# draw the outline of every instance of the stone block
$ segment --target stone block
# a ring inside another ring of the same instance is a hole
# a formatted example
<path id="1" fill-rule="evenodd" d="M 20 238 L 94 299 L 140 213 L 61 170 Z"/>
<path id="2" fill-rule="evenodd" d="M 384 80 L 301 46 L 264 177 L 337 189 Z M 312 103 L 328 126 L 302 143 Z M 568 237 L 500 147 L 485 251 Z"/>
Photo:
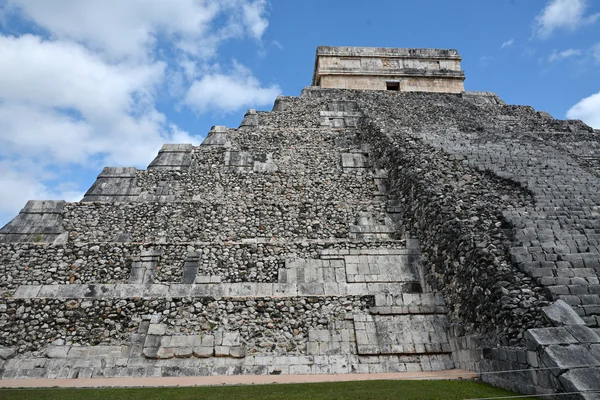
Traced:
<path id="1" fill-rule="evenodd" d="M 37 297 L 42 287 L 41 285 L 22 285 L 18 287 L 13 296 L 15 298 L 33 298 Z"/>
<path id="2" fill-rule="evenodd" d="M 67 357 L 72 359 L 77 358 L 84 358 L 88 357 L 88 352 L 89 354 L 90 347 L 86 346 L 71 346 Z"/>
<path id="3" fill-rule="evenodd" d="M 323 283 L 299 283 L 298 286 L 298 295 L 310 296 L 315 295 L 324 295 L 324 287 Z"/>
<path id="4" fill-rule="evenodd" d="M 246 350 L 244 347 L 238 346 L 234 346 L 230 348 L 230 353 L 231 357 L 236 358 L 242 358 L 246 357 Z"/>
<path id="5" fill-rule="evenodd" d="M 555 327 L 551 328 L 540 328 L 530 329 L 524 334 L 527 341 L 527 346 L 529 350 L 536 350 L 541 346 L 545 346 L 555 344 L 574 344 L 578 342 L 565 327 Z"/>
<path id="6" fill-rule="evenodd" d="M 541 355 L 541 359 L 545 365 L 551 368 L 557 368 L 561 370 L 564 370 L 576 367 L 588 366 L 589 367 L 593 366 L 600 367 L 600 360 L 597 359 L 592 355 L 587 347 L 580 345 L 575 345 L 571 344 L 566 346 L 556 345 L 551 345 L 545 348 Z M 553 370 L 553 374 L 557 375 L 560 371 Z"/>
<path id="7" fill-rule="evenodd" d="M 568 371 L 559 377 L 560 382 L 564 385 L 566 391 L 571 392 L 575 392 L 600 391 L 600 368 L 596 367 L 594 368 L 576 368 Z"/>
<path id="8" fill-rule="evenodd" d="M 159 347 L 144 347 L 143 352 L 143 356 L 149 358 L 154 359 L 158 358 L 158 355 Z"/>
<path id="9" fill-rule="evenodd" d="M 200 358 L 205 358 L 212 357 L 214 354 L 214 348 L 212 347 L 194 347 L 193 350 L 193 356 Z"/>
<path id="10" fill-rule="evenodd" d="M 214 354 L 216 357 L 220 357 L 229 356 L 230 354 L 230 347 L 228 346 L 215 346 L 214 350 Z"/>
<path id="11" fill-rule="evenodd" d="M 581 343 L 600 343 L 600 337 L 590 328 L 586 326 L 582 325 L 572 325 L 566 327 L 572 336 Z"/>
<path id="12" fill-rule="evenodd" d="M 201 339 L 202 347 L 210 347 L 210 348 L 214 347 L 215 343 L 215 336 L 213 335 L 204 335 L 206 336 L 202 336 Z"/>
<path id="13" fill-rule="evenodd" d="M 163 337 L 160 335 L 153 335 L 149 334 L 145 336 L 144 348 L 156 348 L 160 347 L 162 340 Z"/>
<path id="14" fill-rule="evenodd" d="M 150 335 L 165 335 L 167 327 L 166 324 L 150 324 L 148 330 L 147 334 Z"/>
<path id="15" fill-rule="evenodd" d="M 174 350 L 174 354 L 176 358 L 188 358 L 192 356 L 193 352 L 192 347 L 186 346 L 183 346 L 179 347 L 175 347 Z"/>
<path id="16" fill-rule="evenodd" d="M 15 355 L 16 351 L 16 349 L 9 347 L 0 347 L 0 360 L 7 360 L 11 358 Z M 0 368 L 1 370 L 1 365 Z"/>
<path id="17" fill-rule="evenodd" d="M 547 320 L 556 326 L 573 325 L 585 325 L 584 321 L 577 314 L 565 301 L 559 299 L 551 305 L 542 308 L 542 311 Z"/>
<path id="18" fill-rule="evenodd" d="M 175 357 L 175 348 L 171 347 L 159 347 L 156 353 L 156 358 L 161 359 L 170 359 L 174 357 Z"/>

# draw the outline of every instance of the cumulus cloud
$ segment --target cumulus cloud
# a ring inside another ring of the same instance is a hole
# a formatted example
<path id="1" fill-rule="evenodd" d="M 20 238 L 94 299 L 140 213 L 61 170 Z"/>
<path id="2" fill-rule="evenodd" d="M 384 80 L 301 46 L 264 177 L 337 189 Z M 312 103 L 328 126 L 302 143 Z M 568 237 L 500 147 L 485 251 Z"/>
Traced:
<path id="1" fill-rule="evenodd" d="M 580 101 L 568 110 L 567 114 L 567 118 L 572 119 L 579 119 L 596 129 L 600 129 L 600 92 L 597 93 L 585 98 Z"/>
<path id="2" fill-rule="evenodd" d="M 0 139 L 3 145 L 0 154 L 6 157 L 16 154 L 22 156 L 38 158 L 45 164 L 56 163 L 84 164 L 96 154 L 104 154 L 103 161 L 140 165 L 152 156 L 142 152 L 157 149 L 162 142 L 171 140 L 170 128 L 166 125 L 165 116 L 154 109 L 152 90 L 163 78 L 164 64 L 157 62 L 152 64 L 135 66 L 120 64 L 108 65 L 93 53 L 75 43 L 45 41 L 35 36 L 25 35 L 20 37 L 0 37 L 0 51 L 3 55 L 3 61 L 0 65 Z M 133 146 L 138 139 L 141 144 Z"/>
<path id="3" fill-rule="evenodd" d="M 185 103 L 200 112 L 204 112 L 208 110 L 221 110 L 225 112 L 229 112 L 237 110 L 250 105 L 265 105 L 273 102 L 277 95 L 281 93 L 280 88 L 276 85 L 272 85 L 268 87 L 261 87 L 260 83 L 247 68 L 236 62 L 235 61 L 232 71 L 226 74 L 217 72 L 204 75 L 200 80 L 196 80 L 191 86 L 185 98 Z"/>
<path id="4" fill-rule="evenodd" d="M 266 0 L 102 0 L 0 0 L 0 22 L 11 32 L 30 32 L 13 36 L 0 34 L 0 192 L 0 225 L 21 208 L 27 199 L 57 199 L 78 200 L 86 189 L 60 178 L 60 171 L 88 171 L 107 165 L 145 167 L 163 143 L 198 143 L 200 139 L 183 130 L 157 109 L 157 99 L 175 95 L 182 99 L 169 98 L 174 108 L 185 99 L 197 111 L 213 109 L 228 111 L 243 105 L 260 105 L 272 100 L 280 92 L 276 86 L 263 87 L 248 69 L 236 64 L 230 73 L 215 73 L 215 57 L 223 40 L 249 38 L 259 44 L 268 25 Z M 208 89 L 214 103 L 209 108 L 194 88 L 199 86 Z M 235 99 L 232 93 L 235 85 L 241 97 Z M 220 91 L 228 95 L 219 98 Z"/>
<path id="5" fill-rule="evenodd" d="M 156 0 L 52 0 L 8 0 L 9 5 L 13 11 L 23 13 L 41 27 L 49 31 L 53 38 L 73 40 L 87 45 L 113 59 L 134 58 L 138 59 L 146 57 L 162 34 L 174 42 L 175 46 L 188 52 L 205 55 L 213 55 L 220 41 L 233 37 L 239 37 L 248 34 L 259 40 L 269 24 L 265 14 L 266 0 L 176 0 L 172 1 Z M 220 25 L 215 25 L 218 17 L 224 17 Z"/>
<path id="6" fill-rule="evenodd" d="M 572 57 L 579 56 L 582 54 L 581 50 L 577 49 L 566 49 L 568 50 L 560 51 L 560 52 L 556 50 L 553 51 L 548 58 L 549 63 L 550 62 L 554 62 L 562 60 L 568 58 Z"/>
<path id="7" fill-rule="evenodd" d="M 25 205 L 28 200 L 41 199 L 45 200 L 62 199 L 69 201 L 79 201 L 82 197 L 84 193 L 69 185 L 61 185 L 53 189 L 45 185 L 39 181 L 33 171 L 28 169 L 34 166 L 26 162 L 19 165 L 14 165 L 10 162 L 5 160 L 0 160 L 0 197 L 0 228 L 7 221 L 13 217 L 15 213 Z"/>
<path id="8" fill-rule="evenodd" d="M 501 48 L 502 49 L 512 46 L 514 43 L 514 39 L 510 39 L 502 43 Z"/>
<path id="9" fill-rule="evenodd" d="M 535 34 L 542 38 L 548 38 L 555 30 L 565 30 L 574 31 L 582 26 L 594 23 L 600 18 L 600 13 L 586 15 L 586 11 L 588 4 L 588 0 L 550 0 L 546 6 L 535 19 Z"/>

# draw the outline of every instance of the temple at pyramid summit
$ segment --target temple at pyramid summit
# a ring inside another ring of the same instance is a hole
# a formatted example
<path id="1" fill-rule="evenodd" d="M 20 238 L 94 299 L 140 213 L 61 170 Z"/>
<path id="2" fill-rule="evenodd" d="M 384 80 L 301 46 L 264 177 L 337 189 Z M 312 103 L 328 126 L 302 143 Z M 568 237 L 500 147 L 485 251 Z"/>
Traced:
<path id="1" fill-rule="evenodd" d="M 460 66 L 461 58 L 457 51 L 453 49 L 423 49 L 340 47 L 319 46 L 317 50 L 312 85 L 327 88 L 374 90 L 414 91 L 452 93 L 464 92 L 464 83 L 465 76 Z"/>
<path id="2" fill-rule="evenodd" d="M 508 105 L 492 92 L 467 92 L 457 50 L 429 49 L 395 49 L 321 46 L 317 49 L 312 82 L 298 97 L 278 96 L 271 111 L 247 110 L 238 127 L 213 126 L 201 145 L 165 144 L 146 170 L 120 166 L 104 168 L 80 202 L 32 200 L 0 232 L 0 382 L 13 379 L 296 374 L 356 374 L 394 372 L 473 371 L 488 383 L 527 394 L 571 393 L 560 398 L 594 399 L 600 389 L 600 132 L 577 120 L 559 120 L 530 106 Z"/>

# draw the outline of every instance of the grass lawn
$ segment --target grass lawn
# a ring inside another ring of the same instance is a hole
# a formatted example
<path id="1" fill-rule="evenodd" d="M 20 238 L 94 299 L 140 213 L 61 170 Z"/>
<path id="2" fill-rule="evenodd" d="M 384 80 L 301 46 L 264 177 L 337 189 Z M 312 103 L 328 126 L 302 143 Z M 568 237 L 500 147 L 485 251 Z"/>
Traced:
<path id="1" fill-rule="evenodd" d="M 288 384 L 244 386 L 149 388 L 69 389 L 58 388 L 38 389 L 0 389 L 0 400 L 70 400 L 93 399 L 103 400 L 116 399 L 139 400 L 189 400 L 208 399 L 212 400 L 239 399 L 273 399 L 298 400 L 321 399 L 325 400 L 346 399 L 358 400 L 417 399 L 433 400 L 438 399 L 471 399 L 515 395 L 515 394 L 475 381 L 444 380 L 432 381 L 388 380 L 390 381 L 363 381 L 324 383 Z"/>

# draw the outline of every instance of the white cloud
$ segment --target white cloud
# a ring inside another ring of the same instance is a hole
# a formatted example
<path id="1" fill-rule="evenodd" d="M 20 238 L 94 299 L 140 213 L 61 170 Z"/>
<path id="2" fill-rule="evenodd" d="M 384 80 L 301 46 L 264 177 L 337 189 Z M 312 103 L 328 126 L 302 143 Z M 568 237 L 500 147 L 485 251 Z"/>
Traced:
<path id="1" fill-rule="evenodd" d="M 266 0 L 52 0 L 0 0 L 0 24 L 20 27 L 14 31 L 44 32 L 38 35 L 0 36 L 0 198 L 0 225 L 7 212 L 16 213 L 29 198 L 77 200 L 82 191 L 77 185 L 60 181 L 57 171 L 88 171 L 110 165 L 146 167 L 163 143 L 198 143 L 199 139 L 182 130 L 156 108 L 157 99 L 172 96 L 187 96 L 195 101 L 194 110 L 219 109 L 229 111 L 242 105 L 261 104 L 272 100 L 280 92 L 276 85 L 264 88 L 249 70 L 237 64 L 230 74 L 216 72 L 215 61 L 207 58 L 215 56 L 221 43 L 231 38 L 249 38 L 261 45 L 260 41 L 268 25 Z M 202 103 L 202 95 L 191 96 L 198 85 L 208 88 L 215 103 L 208 106 Z M 241 98 L 232 93 L 242 87 Z M 177 109 L 177 98 L 168 99 Z"/>
<path id="2" fill-rule="evenodd" d="M 97 154 L 104 154 L 102 161 L 142 165 L 153 155 L 143 152 L 159 148 L 161 143 L 171 139 L 170 128 L 165 125 L 165 116 L 154 109 L 152 94 L 155 87 L 163 78 L 164 65 L 158 62 L 145 65 L 107 64 L 94 54 L 81 46 L 73 43 L 44 41 L 38 37 L 27 35 L 17 38 L 0 36 L 0 53 L 4 55 L 0 68 L 0 154 L 6 157 L 12 154 L 38 158 L 46 164 L 55 163 L 66 163 L 85 164 L 89 158 Z M 139 140 L 140 144 L 133 146 Z"/>
<path id="3" fill-rule="evenodd" d="M 0 160 L 0 196 L 0 221 L 12 218 L 16 212 L 24 206 L 28 200 L 43 199 L 43 200 L 62 199 L 69 201 L 77 201 L 82 198 L 83 192 L 76 190 L 70 185 L 62 185 L 55 190 L 48 187 L 40 182 L 30 170 L 23 170 L 23 166 L 13 165 L 9 162 Z M 0 226 L 4 225 L 0 222 Z"/>
<path id="4" fill-rule="evenodd" d="M 600 63 L 600 41 L 593 46 L 591 50 L 593 58 L 596 63 Z"/>
<path id="5" fill-rule="evenodd" d="M 185 103 L 191 107 L 201 112 L 209 110 L 222 110 L 226 112 L 234 111 L 246 106 L 253 105 L 265 105 L 273 102 L 277 95 L 281 93 L 280 89 L 277 85 L 273 85 L 263 88 L 258 81 L 247 68 L 238 63 L 234 63 L 233 70 L 228 74 L 217 72 L 206 74 L 201 79 L 194 82 L 188 92 L 185 99 Z"/>
<path id="6" fill-rule="evenodd" d="M 600 13 L 589 15 L 584 15 L 588 5 L 587 0 L 550 0 L 549 2 L 539 15 L 535 18 L 535 33 L 542 38 L 548 38 L 554 31 L 563 29 L 565 30 L 574 31 L 582 26 L 596 22 L 600 17 Z"/>
<path id="7" fill-rule="evenodd" d="M 170 1 L 158 0 L 51 0 L 7 0 L 12 10 L 21 11 L 37 24 L 50 32 L 53 38 L 73 40 L 88 45 L 91 49 L 100 51 L 112 60 L 129 59 L 142 59 L 148 56 L 161 35 L 174 42 L 175 46 L 187 52 L 209 56 L 213 55 L 220 41 L 233 37 L 240 37 L 246 34 L 259 40 L 269 24 L 265 16 L 266 0 L 174 0 Z M 225 24 L 215 28 L 215 22 L 219 16 L 225 16 Z"/>
<path id="8" fill-rule="evenodd" d="M 583 121 L 587 124 L 597 129 L 600 129 L 600 92 L 597 93 L 583 99 L 568 110 L 567 114 L 567 118 L 572 119 L 579 119 Z"/>
<path id="9" fill-rule="evenodd" d="M 259 40 L 268 26 L 268 21 L 264 18 L 263 14 L 265 13 L 266 0 L 261 0 L 253 3 L 246 3 L 242 5 L 243 13 L 244 25 L 245 25 L 253 37 Z"/>
<path id="10" fill-rule="evenodd" d="M 514 43 L 514 39 L 510 39 L 502 43 L 501 48 L 502 49 L 512 46 Z"/>
<path id="11" fill-rule="evenodd" d="M 562 60 L 568 58 L 572 57 L 579 56 L 582 54 L 581 50 L 577 49 L 566 49 L 568 50 L 561 51 L 559 52 L 555 50 L 548 57 L 548 61 L 550 62 L 554 62 Z"/>

